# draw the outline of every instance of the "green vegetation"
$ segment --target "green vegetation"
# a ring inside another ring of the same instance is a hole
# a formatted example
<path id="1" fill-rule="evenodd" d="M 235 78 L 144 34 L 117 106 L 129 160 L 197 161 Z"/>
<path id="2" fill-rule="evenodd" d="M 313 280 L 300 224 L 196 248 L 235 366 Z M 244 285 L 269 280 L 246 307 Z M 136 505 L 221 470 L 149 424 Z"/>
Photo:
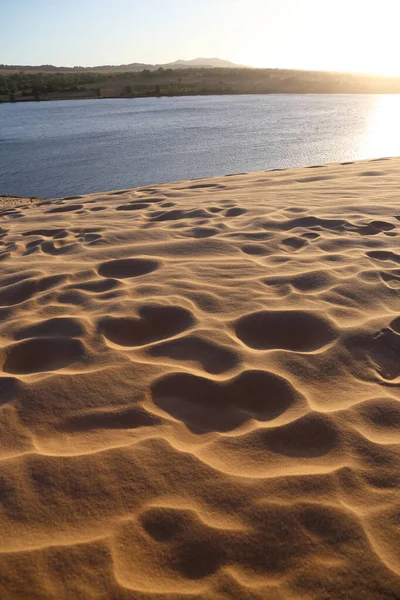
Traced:
<path id="1" fill-rule="evenodd" d="M 213 68 L 168 69 L 159 68 L 155 70 L 145 69 L 139 72 L 91 71 L 46 71 L 37 72 L 11 69 L 0 65 L 0 101 L 9 102 L 36 100 L 121 97 L 129 98 L 155 96 L 168 96 L 230 94 L 306 93 L 400 93 L 400 79 L 385 77 L 338 73 L 269 69 Z"/>

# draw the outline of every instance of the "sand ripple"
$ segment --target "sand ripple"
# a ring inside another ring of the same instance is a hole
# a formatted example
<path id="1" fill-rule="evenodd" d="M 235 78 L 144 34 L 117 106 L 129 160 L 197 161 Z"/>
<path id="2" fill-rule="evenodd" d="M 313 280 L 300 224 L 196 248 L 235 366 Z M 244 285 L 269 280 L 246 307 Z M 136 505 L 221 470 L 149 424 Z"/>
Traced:
<path id="1" fill-rule="evenodd" d="M 399 159 L 389 159 L 373 170 L 369 161 L 322 167 L 314 177 L 306 168 L 169 184 L 51 201 L 0 200 L 0 598 L 34 600 L 59 599 L 200 600 L 230 598 L 279 600 L 400 599 L 399 471 L 400 467 L 400 346 Z"/>

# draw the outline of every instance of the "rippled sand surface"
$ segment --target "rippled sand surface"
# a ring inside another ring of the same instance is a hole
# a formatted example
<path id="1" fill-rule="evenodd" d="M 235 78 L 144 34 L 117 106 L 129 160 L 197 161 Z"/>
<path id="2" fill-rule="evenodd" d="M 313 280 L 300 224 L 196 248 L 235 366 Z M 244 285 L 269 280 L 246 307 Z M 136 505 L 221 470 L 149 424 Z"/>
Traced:
<path id="1" fill-rule="evenodd" d="M 0 199 L 0 597 L 5 599 L 218 600 L 231 598 L 281 600 L 400 599 L 400 158 L 222 177 L 48 201 Z"/>

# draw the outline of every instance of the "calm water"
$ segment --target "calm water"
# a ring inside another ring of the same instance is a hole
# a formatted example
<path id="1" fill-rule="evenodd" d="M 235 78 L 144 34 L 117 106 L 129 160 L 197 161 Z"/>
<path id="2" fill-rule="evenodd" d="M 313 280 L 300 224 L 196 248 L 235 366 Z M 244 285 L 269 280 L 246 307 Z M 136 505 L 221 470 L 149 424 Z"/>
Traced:
<path id="1" fill-rule="evenodd" d="M 0 105 L 0 194 L 47 197 L 55 197 L 124 188 L 155 183 L 249 171 L 387 156 L 400 155 L 400 96 L 353 95 L 264 95 L 260 96 L 226 96 L 123 100 L 115 99 L 6 104 Z"/>

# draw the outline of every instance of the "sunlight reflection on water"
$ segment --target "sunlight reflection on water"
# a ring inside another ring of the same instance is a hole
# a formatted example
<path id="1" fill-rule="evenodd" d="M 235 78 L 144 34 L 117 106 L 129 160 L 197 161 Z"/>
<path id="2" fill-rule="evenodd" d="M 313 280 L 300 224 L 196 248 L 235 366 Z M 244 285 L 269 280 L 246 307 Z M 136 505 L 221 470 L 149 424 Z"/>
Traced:
<path id="1" fill-rule="evenodd" d="M 367 120 L 367 125 L 364 138 L 360 150 L 362 155 L 367 157 L 373 155 L 376 157 L 391 156 L 396 156 L 400 154 L 400 95 L 383 95 L 381 96 L 374 96 L 374 101 L 371 105 Z"/>

